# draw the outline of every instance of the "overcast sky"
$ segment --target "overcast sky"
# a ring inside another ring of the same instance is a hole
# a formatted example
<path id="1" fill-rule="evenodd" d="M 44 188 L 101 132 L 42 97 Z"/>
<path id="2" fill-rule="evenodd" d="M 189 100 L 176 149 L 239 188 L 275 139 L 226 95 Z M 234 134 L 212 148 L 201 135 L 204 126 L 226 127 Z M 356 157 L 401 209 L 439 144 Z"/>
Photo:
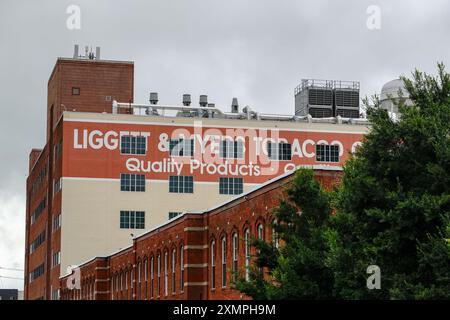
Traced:
<path id="1" fill-rule="evenodd" d="M 25 183 L 28 171 L 28 154 L 32 147 L 41 148 L 45 142 L 46 92 L 48 78 L 57 57 L 72 57 L 74 44 L 101 46 L 103 59 L 130 60 L 135 61 L 135 102 L 147 103 L 149 91 L 158 91 L 161 103 L 180 103 L 182 93 L 191 93 L 196 102 L 199 94 L 208 94 L 210 102 L 223 109 L 229 109 L 232 97 L 238 97 L 241 105 L 250 105 L 254 110 L 273 113 L 293 114 L 294 109 L 293 90 L 302 78 L 353 80 L 360 81 L 363 95 L 378 93 L 385 82 L 402 75 L 409 75 L 414 67 L 434 74 L 438 60 L 450 65 L 450 2 L 445 0 L 364 1 L 272 0 L 227 0 L 91 1 L 44 1 L 0 0 L 0 134 L 0 267 L 23 268 L 24 253 Z M 70 5 L 77 5 L 81 10 L 81 29 L 67 29 L 66 21 L 70 16 L 65 12 Z M 22 281 L 7 279 L 1 276 L 23 277 L 22 272 L 0 270 L 0 288 L 23 287 Z M 370 5 L 379 6 L 381 19 L 380 29 L 369 29 L 366 22 L 372 16 L 366 12 Z"/>

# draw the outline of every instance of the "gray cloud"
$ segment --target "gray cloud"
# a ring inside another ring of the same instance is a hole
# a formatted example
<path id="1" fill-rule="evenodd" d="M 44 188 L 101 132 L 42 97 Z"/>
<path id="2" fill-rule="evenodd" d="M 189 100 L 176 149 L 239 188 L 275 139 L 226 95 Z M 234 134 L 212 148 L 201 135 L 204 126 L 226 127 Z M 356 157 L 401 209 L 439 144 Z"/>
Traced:
<path id="1" fill-rule="evenodd" d="M 103 59 L 135 60 L 135 102 L 147 102 L 149 90 L 160 92 L 160 101 L 166 103 L 178 103 L 183 93 L 206 94 L 220 107 L 228 109 L 232 96 L 237 96 L 242 105 L 247 104 L 260 111 L 278 113 L 293 113 L 293 89 L 302 78 L 327 78 L 360 81 L 363 94 L 372 94 L 379 91 L 383 83 L 402 74 L 408 75 L 415 67 L 434 73 L 437 60 L 449 64 L 450 42 L 448 38 L 450 3 L 444 0 L 426 1 L 357 0 L 353 1 L 248 0 L 120 1 L 33 1 L 1 0 L 0 5 L 0 77 L 1 107 L 0 207 L 7 211 L 0 216 L 1 243 L 8 245 L 0 246 L 0 266 L 23 263 L 23 241 L 16 237 L 23 234 L 25 182 L 29 149 L 43 146 L 45 138 L 46 85 L 57 56 L 71 56 L 73 44 L 101 46 Z M 71 3 L 81 7 L 81 30 L 70 31 L 66 27 L 66 9 Z M 373 32 L 366 27 L 367 7 L 373 4 L 381 8 L 381 29 Z M 5 246 L 14 250 L 5 251 Z"/>

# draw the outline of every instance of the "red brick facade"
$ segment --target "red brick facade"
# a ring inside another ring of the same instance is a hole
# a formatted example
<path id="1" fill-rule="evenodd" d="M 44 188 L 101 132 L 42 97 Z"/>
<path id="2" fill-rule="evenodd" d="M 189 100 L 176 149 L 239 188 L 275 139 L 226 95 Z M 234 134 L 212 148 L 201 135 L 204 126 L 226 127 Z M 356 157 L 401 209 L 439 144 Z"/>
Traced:
<path id="1" fill-rule="evenodd" d="M 189 299 L 199 300 L 206 299 L 246 299 L 243 295 L 230 287 L 235 263 L 239 272 L 245 272 L 245 233 L 247 229 L 252 237 L 262 236 L 266 241 L 273 241 L 271 225 L 274 219 L 271 212 L 285 195 L 284 191 L 293 174 L 277 179 L 213 209 L 203 212 L 187 213 L 163 225 L 133 239 L 133 243 L 129 247 L 107 257 L 97 257 L 79 266 L 80 289 L 68 289 L 67 283 L 74 275 L 61 278 L 61 299 L 126 300 L 143 300 L 156 299 L 160 300 Z M 339 181 L 341 174 L 339 170 L 315 169 L 315 176 L 328 190 Z M 224 243 L 225 265 L 222 267 L 222 245 Z M 233 244 L 233 238 L 236 238 L 237 248 Z M 213 261 L 215 266 L 215 272 L 213 272 Z"/>
<path id="2" fill-rule="evenodd" d="M 92 112 L 99 113 L 103 112 L 112 113 L 112 101 L 114 100 L 133 103 L 134 89 L 134 66 L 133 62 L 124 62 L 78 59 L 71 59 L 59 58 L 57 61 L 49 80 L 48 85 L 47 120 L 47 137 L 49 137 L 49 130 L 51 120 L 55 126 L 63 111 Z M 49 116 L 53 114 L 52 118 Z"/>
<path id="3" fill-rule="evenodd" d="M 53 255 L 60 251 L 60 229 L 54 226 L 55 220 L 61 212 L 61 193 L 53 190 L 55 185 L 62 176 L 62 128 L 61 115 L 64 110 L 87 112 L 111 112 L 112 100 L 133 101 L 134 64 L 130 62 L 72 59 L 58 58 L 48 83 L 47 124 L 47 143 L 43 149 L 32 149 L 29 156 L 29 174 L 26 188 L 27 200 L 25 258 L 25 272 L 24 299 L 52 299 L 52 291 L 59 290 L 59 281 L 60 269 L 58 264 L 53 265 Z M 43 233 L 46 239 L 34 250 L 30 247 Z M 30 275 L 34 270 L 39 271 L 36 279 L 32 280 Z M 31 218 L 36 211 L 40 213 L 35 221 Z M 79 88 L 78 94 L 73 95 L 72 88 Z M 43 270 L 39 270 L 39 266 L 43 266 Z"/>

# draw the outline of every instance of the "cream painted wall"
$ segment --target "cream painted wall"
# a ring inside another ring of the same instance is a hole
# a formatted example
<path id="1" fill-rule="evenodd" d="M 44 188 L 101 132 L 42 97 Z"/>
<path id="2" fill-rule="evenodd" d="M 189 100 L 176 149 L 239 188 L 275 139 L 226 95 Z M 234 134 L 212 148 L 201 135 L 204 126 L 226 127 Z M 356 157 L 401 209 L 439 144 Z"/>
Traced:
<path id="1" fill-rule="evenodd" d="M 194 194 L 185 194 L 169 193 L 168 181 L 146 180 L 146 192 L 120 192 L 120 179 L 63 178 L 62 200 L 61 259 L 61 276 L 66 275 L 66 270 L 69 265 L 78 265 L 96 256 L 106 255 L 131 245 L 131 234 L 137 235 L 168 221 L 168 211 L 181 212 L 191 210 L 204 210 L 226 201 L 234 197 L 229 195 L 220 195 L 218 183 L 194 182 Z M 134 210 L 145 211 L 145 229 L 120 229 L 120 210 Z M 256 185 L 244 185 L 244 192 L 250 191 Z"/>

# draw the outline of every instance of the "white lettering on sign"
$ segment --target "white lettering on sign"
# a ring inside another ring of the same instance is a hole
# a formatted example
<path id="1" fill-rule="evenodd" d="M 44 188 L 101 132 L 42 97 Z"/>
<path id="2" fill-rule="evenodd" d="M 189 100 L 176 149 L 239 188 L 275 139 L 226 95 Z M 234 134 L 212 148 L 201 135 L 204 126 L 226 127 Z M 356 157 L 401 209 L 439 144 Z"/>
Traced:
<path id="1" fill-rule="evenodd" d="M 307 158 L 311 158 L 315 157 L 314 146 L 319 144 L 330 145 L 339 145 L 339 156 L 343 156 L 345 151 L 343 143 L 338 140 L 328 141 L 323 139 L 316 141 L 309 139 L 302 140 L 295 138 L 290 141 L 284 138 L 274 138 L 260 137 L 256 136 L 248 140 L 250 147 L 253 151 L 251 156 L 255 156 L 268 155 L 268 143 L 291 143 L 292 157 Z M 96 150 L 103 148 L 110 150 L 116 150 L 120 144 L 120 139 L 124 136 L 133 136 L 150 137 L 150 132 L 122 131 L 108 131 L 105 133 L 99 130 L 92 130 L 84 129 L 82 130 L 74 129 L 74 149 L 86 149 L 90 148 Z M 204 136 L 197 134 L 189 135 L 185 131 L 175 137 L 182 139 L 193 139 L 195 142 L 195 149 L 201 154 L 209 153 L 218 155 L 220 148 L 220 142 L 224 140 L 239 141 L 246 141 L 245 137 L 241 137 L 221 136 L 217 134 L 208 134 Z M 169 151 L 169 140 L 174 137 L 166 133 L 159 134 L 159 142 L 156 149 L 161 152 L 165 152 Z M 358 141 L 351 146 L 351 152 L 355 152 L 356 148 L 362 144 Z M 244 142 L 243 149 L 244 153 L 248 150 Z"/>
<path id="2" fill-rule="evenodd" d="M 136 132 L 122 131 L 118 132 L 110 130 L 105 133 L 99 130 L 94 130 L 90 131 L 86 129 L 83 129 L 81 135 L 78 129 L 74 129 L 74 149 L 86 149 L 90 148 L 96 150 L 98 150 L 104 147 L 109 150 L 115 150 L 119 147 L 120 137 L 125 136 L 139 136 L 148 138 L 150 136 L 150 132 Z"/>
<path id="3" fill-rule="evenodd" d="M 176 173 L 177 175 L 181 175 L 184 164 L 179 162 L 173 161 L 169 158 L 164 159 L 161 161 L 146 161 L 135 158 L 130 158 L 126 160 L 126 167 L 128 171 L 133 172 L 144 172 L 151 173 L 149 172 L 158 173 Z"/>
<path id="4" fill-rule="evenodd" d="M 147 161 L 135 158 L 130 158 L 126 160 L 126 167 L 128 171 L 133 172 L 158 173 L 168 173 L 180 175 L 182 174 L 182 170 L 187 166 L 190 174 L 208 174 L 212 175 L 216 174 L 220 175 L 243 176 L 261 176 L 261 167 L 252 163 L 246 164 L 233 164 L 226 162 L 222 164 L 209 163 L 203 163 L 197 160 L 193 159 L 187 162 L 178 162 L 169 158 L 166 158 L 160 161 Z"/>
<path id="5" fill-rule="evenodd" d="M 205 131 L 190 133 L 185 129 L 177 129 L 172 132 L 162 132 L 150 142 L 150 132 L 130 131 L 118 131 L 112 130 L 104 131 L 97 129 L 73 129 L 73 149 L 87 149 L 98 150 L 102 149 L 113 150 L 120 149 L 121 140 L 124 136 L 145 137 L 146 141 L 146 148 L 153 161 L 139 157 L 131 157 L 126 160 L 125 167 L 130 172 L 184 174 L 200 174 L 230 176 L 264 176 L 295 170 L 299 164 L 294 163 L 296 158 L 315 158 L 316 145 L 339 145 L 339 157 L 350 151 L 354 153 L 361 144 L 359 141 L 353 142 L 349 150 L 344 150 L 344 144 L 338 140 L 329 140 L 323 139 L 313 140 L 309 138 L 303 140 L 299 138 L 281 138 L 278 131 L 272 132 L 250 129 L 223 133 L 217 129 L 210 129 Z M 189 154 L 184 156 L 172 158 L 169 153 L 171 139 L 193 139 L 194 149 L 193 155 Z M 270 160 L 268 154 L 268 143 L 291 143 L 289 162 Z M 228 144 L 223 145 L 227 148 L 227 154 L 236 154 L 236 156 L 224 157 L 221 153 L 222 141 L 243 141 L 240 145 Z"/>

